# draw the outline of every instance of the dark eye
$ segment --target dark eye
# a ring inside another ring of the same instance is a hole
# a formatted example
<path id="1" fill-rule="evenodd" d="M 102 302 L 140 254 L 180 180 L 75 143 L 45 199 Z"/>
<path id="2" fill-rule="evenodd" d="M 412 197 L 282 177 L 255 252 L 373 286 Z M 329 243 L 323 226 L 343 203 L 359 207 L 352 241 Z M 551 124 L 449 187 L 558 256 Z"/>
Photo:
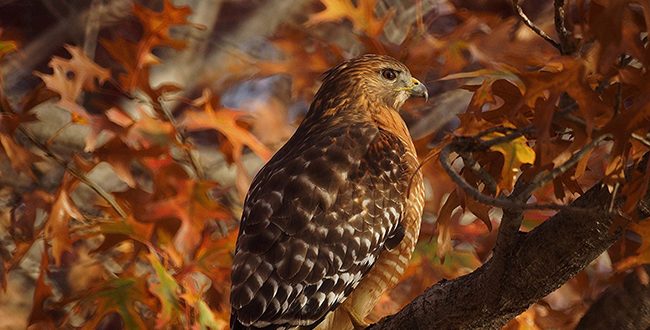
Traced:
<path id="1" fill-rule="evenodd" d="M 384 78 L 391 81 L 396 79 L 397 77 L 397 73 L 395 70 L 391 69 L 383 69 L 381 73 Z"/>

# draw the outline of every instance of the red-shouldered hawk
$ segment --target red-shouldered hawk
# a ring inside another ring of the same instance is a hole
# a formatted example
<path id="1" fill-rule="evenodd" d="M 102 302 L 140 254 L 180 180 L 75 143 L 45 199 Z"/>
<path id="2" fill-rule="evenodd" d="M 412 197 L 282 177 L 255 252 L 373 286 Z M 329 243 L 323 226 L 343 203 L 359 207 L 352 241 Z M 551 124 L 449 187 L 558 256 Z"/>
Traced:
<path id="1" fill-rule="evenodd" d="M 232 329 L 263 328 L 269 329 L 302 328 L 345 329 L 361 326 L 383 292 L 395 285 L 407 266 L 419 234 L 424 191 L 415 149 L 405 124 L 397 111 L 410 96 L 428 97 L 426 87 L 412 76 L 405 65 L 388 56 L 364 55 L 341 64 L 328 71 L 304 120 L 290 139 L 257 174 L 246 197 L 232 270 L 231 325 Z"/>

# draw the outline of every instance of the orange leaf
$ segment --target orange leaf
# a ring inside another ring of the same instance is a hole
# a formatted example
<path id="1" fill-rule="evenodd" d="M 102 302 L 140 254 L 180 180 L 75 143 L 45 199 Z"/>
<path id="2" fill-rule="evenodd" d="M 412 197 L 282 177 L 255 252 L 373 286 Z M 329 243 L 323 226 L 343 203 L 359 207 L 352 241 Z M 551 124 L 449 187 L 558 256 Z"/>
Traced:
<path id="1" fill-rule="evenodd" d="M 207 129 L 214 129 L 225 136 L 233 144 L 233 158 L 236 162 L 240 161 L 244 145 L 249 147 L 252 151 L 265 161 L 271 158 L 272 152 L 247 130 L 237 124 L 237 120 L 247 114 L 245 113 L 226 108 L 215 110 L 210 101 L 210 91 L 204 90 L 204 96 L 198 101 L 197 105 L 202 105 L 204 111 L 200 112 L 192 111 L 188 111 L 181 120 L 181 125 L 192 131 Z"/>
<path id="2" fill-rule="evenodd" d="M 45 225 L 45 236 L 47 240 L 52 246 L 52 254 L 55 260 L 55 265 L 60 266 L 62 254 L 66 251 L 71 251 L 72 246 L 72 242 L 70 238 L 69 227 L 69 223 L 72 218 L 82 219 L 84 218 L 72 201 L 70 194 L 79 181 L 74 180 L 67 172 L 64 176 L 63 182 L 60 187 L 52 206 L 49 216 Z"/>
<path id="3" fill-rule="evenodd" d="M 191 14 L 191 10 L 189 6 L 174 6 L 170 0 L 164 0 L 163 4 L 163 8 L 161 12 L 153 11 L 141 5 L 135 4 L 134 9 L 134 15 L 138 18 L 144 29 L 144 35 L 142 39 L 147 41 L 151 48 L 158 46 L 169 46 L 176 49 L 184 48 L 186 44 L 183 40 L 172 39 L 170 35 L 170 28 L 175 25 L 183 25 L 188 23 L 187 16 Z"/>
<path id="4" fill-rule="evenodd" d="M 53 74 L 49 75 L 38 72 L 34 73 L 43 80 L 48 89 L 57 92 L 61 97 L 59 105 L 69 111 L 82 116 L 87 116 L 85 110 L 79 105 L 76 102 L 82 90 L 91 91 L 95 89 L 96 80 L 101 84 L 110 77 L 110 71 L 99 66 L 86 56 L 80 48 L 68 45 L 65 45 L 66 50 L 73 56 L 68 60 L 59 57 L 55 57 L 49 62 L 49 66 L 54 70 Z"/>
<path id="5" fill-rule="evenodd" d="M 51 317 L 51 313 L 48 313 L 44 308 L 45 300 L 50 297 L 53 293 L 52 289 L 45 280 L 49 269 L 49 258 L 46 248 L 41 255 L 40 270 L 38 278 L 35 284 L 32 309 L 30 313 L 28 323 L 30 328 L 47 329 L 55 329 L 55 325 Z"/>
<path id="6" fill-rule="evenodd" d="M 41 158 L 18 144 L 15 141 L 12 137 L 0 132 L 0 145 L 4 151 L 12 167 L 15 171 L 25 173 L 35 180 L 35 177 L 32 171 L 32 165 L 41 159 Z"/>
<path id="7" fill-rule="evenodd" d="M 306 25 L 315 25 L 323 22 L 338 21 L 344 18 L 349 19 L 357 30 L 361 31 L 371 37 L 377 37 L 382 33 L 385 23 L 394 15 L 394 11 L 390 11 L 380 18 L 375 16 L 375 11 L 377 0 L 359 0 L 356 6 L 351 0 L 320 0 L 325 5 L 326 9 L 318 13 L 311 15 Z"/>
<path id="8" fill-rule="evenodd" d="M 175 193 L 171 198 L 167 198 L 152 202 L 146 205 L 146 221 L 157 221 L 169 218 L 180 219 L 181 225 L 175 235 L 174 244 L 178 251 L 184 254 L 192 253 L 200 242 L 202 232 L 210 219 L 222 220 L 230 218 L 230 214 L 225 209 L 209 196 L 209 190 L 215 187 L 217 183 L 206 181 L 198 181 L 188 179 L 177 182 L 175 189 Z"/>
<path id="9" fill-rule="evenodd" d="M 639 266 L 650 263 L 650 219 L 645 219 L 638 223 L 632 224 L 630 227 L 631 230 L 638 234 L 641 238 L 642 242 L 635 254 L 624 259 L 614 266 L 617 272 L 621 272 L 634 267 Z"/>
<path id="10" fill-rule="evenodd" d="M 100 43 L 115 60 L 120 63 L 126 72 L 119 75 L 118 79 L 122 87 L 127 91 L 132 91 L 137 87 L 144 86 L 149 84 L 148 77 L 146 70 L 149 66 L 160 63 L 159 59 L 151 53 L 151 47 L 145 48 L 141 47 L 142 42 L 137 44 L 120 38 L 113 40 L 100 39 Z"/>
<path id="11" fill-rule="evenodd" d="M 104 161 L 111 165 L 117 176 L 131 187 L 136 187 L 136 182 L 131 171 L 132 162 L 141 161 L 146 158 L 158 157 L 159 156 L 165 154 L 168 149 L 164 147 L 153 147 L 139 150 L 133 148 L 122 141 L 121 139 L 114 138 L 95 151 L 94 155 L 99 159 Z"/>
<path id="12" fill-rule="evenodd" d="M 443 259 L 446 254 L 451 250 L 451 226 L 453 221 L 452 216 L 454 212 L 460 205 L 460 199 L 456 191 L 452 191 L 449 195 L 446 201 L 442 207 L 438 215 L 437 222 L 438 235 L 437 239 L 438 247 L 435 254 L 440 258 Z"/>

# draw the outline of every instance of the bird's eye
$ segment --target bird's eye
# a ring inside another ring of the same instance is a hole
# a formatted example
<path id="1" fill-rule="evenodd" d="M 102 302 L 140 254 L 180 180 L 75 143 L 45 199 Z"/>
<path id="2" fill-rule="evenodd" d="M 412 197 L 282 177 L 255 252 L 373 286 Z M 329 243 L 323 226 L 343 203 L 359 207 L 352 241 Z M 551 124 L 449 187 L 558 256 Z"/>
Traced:
<path id="1" fill-rule="evenodd" d="M 397 77 L 397 73 L 395 70 L 391 69 L 383 69 L 381 73 L 384 78 L 391 81 L 396 79 Z"/>

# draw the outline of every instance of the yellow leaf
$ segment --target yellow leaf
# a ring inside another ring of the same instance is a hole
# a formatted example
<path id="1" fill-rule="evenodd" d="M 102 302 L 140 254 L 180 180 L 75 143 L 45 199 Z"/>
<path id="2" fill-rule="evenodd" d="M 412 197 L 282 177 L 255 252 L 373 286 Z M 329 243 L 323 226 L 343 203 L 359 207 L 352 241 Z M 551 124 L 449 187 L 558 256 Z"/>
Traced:
<path id="1" fill-rule="evenodd" d="M 499 184 L 500 188 L 509 190 L 513 188 L 515 179 L 517 175 L 521 170 L 520 168 L 522 164 L 533 164 L 535 160 L 535 153 L 533 149 L 527 145 L 527 141 L 525 137 L 520 137 L 513 140 L 495 145 L 489 148 L 490 150 L 498 152 L 502 154 L 504 158 L 504 162 L 501 173 L 501 180 Z M 488 140 L 504 136 L 503 134 L 496 132 L 488 135 L 483 139 Z"/>

